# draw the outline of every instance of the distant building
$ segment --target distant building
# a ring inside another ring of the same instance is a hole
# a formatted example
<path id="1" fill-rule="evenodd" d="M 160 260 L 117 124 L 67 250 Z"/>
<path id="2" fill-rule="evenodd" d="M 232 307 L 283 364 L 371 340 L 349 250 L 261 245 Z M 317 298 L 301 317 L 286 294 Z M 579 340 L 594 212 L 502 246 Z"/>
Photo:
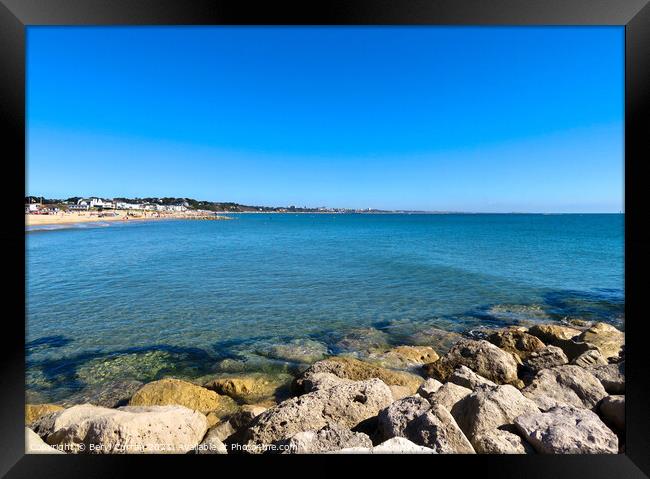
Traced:
<path id="1" fill-rule="evenodd" d="M 73 211 L 84 211 L 89 209 L 91 207 L 86 203 L 83 204 L 80 203 L 76 204 L 72 204 L 68 205 L 68 210 Z"/>

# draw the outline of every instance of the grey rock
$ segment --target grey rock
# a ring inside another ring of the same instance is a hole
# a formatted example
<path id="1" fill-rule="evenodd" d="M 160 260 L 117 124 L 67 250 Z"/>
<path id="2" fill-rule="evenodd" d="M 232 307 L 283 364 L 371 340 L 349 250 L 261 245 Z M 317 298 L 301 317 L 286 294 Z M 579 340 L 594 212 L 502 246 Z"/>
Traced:
<path id="1" fill-rule="evenodd" d="M 621 395 L 611 395 L 604 398 L 599 405 L 599 409 L 602 416 L 607 423 L 613 425 L 618 431 L 623 432 L 625 429 L 625 396 Z"/>
<path id="2" fill-rule="evenodd" d="M 481 434 L 512 425 L 517 416 L 528 413 L 535 413 L 539 411 L 535 403 L 524 396 L 521 392 L 511 385 L 492 386 L 482 385 L 453 407 L 451 412 L 460 427 L 473 444 L 475 437 Z"/>
<path id="3" fill-rule="evenodd" d="M 492 385 L 496 385 L 495 383 L 475 373 L 470 369 L 462 364 L 461 366 L 455 369 L 449 378 L 449 382 L 451 382 L 458 385 L 472 390 L 476 388 L 477 386 L 485 384 Z"/>
<path id="4" fill-rule="evenodd" d="M 472 393 L 471 389 L 463 387 L 451 382 L 447 382 L 428 398 L 431 404 L 439 404 L 449 411 L 460 401 Z"/>
<path id="5" fill-rule="evenodd" d="M 574 365 L 564 365 L 549 369 L 544 369 L 537 374 L 529 386 L 522 391 L 524 395 L 536 402 L 541 409 L 545 409 L 562 404 L 591 409 L 595 408 L 598 402 L 607 395 L 605 390 L 599 380 L 585 369 Z"/>
<path id="6" fill-rule="evenodd" d="M 544 413 L 532 413 L 521 415 L 515 419 L 515 425 L 526 440 L 530 444 L 540 453 L 561 454 L 583 454 L 618 453 L 618 438 L 600 419 L 595 413 L 586 409 L 569 406 L 558 406 Z"/>
<path id="7" fill-rule="evenodd" d="M 431 406 L 427 400 L 420 396 L 410 396 L 394 402 L 389 406 L 381 411 L 378 416 L 378 428 L 381 435 L 385 440 L 396 436 L 404 436 L 404 431 L 410 422 L 416 418 L 429 410 Z"/>
<path id="8" fill-rule="evenodd" d="M 325 372 L 321 372 L 305 376 L 302 383 L 304 392 L 309 392 L 326 389 L 340 384 L 353 382 L 352 380 L 338 377 L 334 374 Z"/>
<path id="9" fill-rule="evenodd" d="M 419 388 L 417 392 L 420 395 L 425 398 L 429 397 L 439 389 L 442 385 L 442 383 L 432 378 L 427 378 L 422 384 Z"/>
<path id="10" fill-rule="evenodd" d="M 625 391 L 625 362 L 597 366 L 587 370 L 596 377 L 601 383 L 606 391 L 610 394 L 623 394 Z"/>
<path id="11" fill-rule="evenodd" d="M 340 384 L 324 390 L 318 390 L 287 400 L 257 416 L 243 434 L 242 443 L 246 444 L 252 452 L 259 446 L 290 438 L 298 432 L 318 430 L 329 425 L 337 425 L 345 428 L 352 429 L 364 421 L 376 416 L 383 409 L 389 406 L 393 401 L 391 391 L 385 383 L 378 379 Z"/>
<path id="12" fill-rule="evenodd" d="M 564 365 L 568 363 L 568 359 L 562 349 L 556 346 L 549 345 L 541 350 L 531 353 L 523 364 L 522 370 L 524 374 L 533 376 L 543 369 L 549 369 L 558 366 Z"/>
<path id="13" fill-rule="evenodd" d="M 411 421 L 405 429 L 404 434 L 408 439 L 415 443 L 432 449 L 437 453 L 467 454 L 471 454 L 475 453 L 473 447 L 452 416 L 445 408 L 437 404 L 433 404 L 430 410 Z"/>
<path id="14" fill-rule="evenodd" d="M 496 383 L 501 384 L 513 383 L 519 380 L 517 376 L 517 363 L 512 354 L 505 352 L 486 340 L 479 340 L 461 339 L 445 355 L 435 362 L 427 364 L 423 368 L 427 376 L 432 377 L 441 381 L 445 382 L 459 366 L 464 365 L 478 374 Z"/>
<path id="15" fill-rule="evenodd" d="M 321 453 L 356 447 L 363 448 L 372 448 L 372 442 L 366 434 L 351 431 L 351 430 L 335 425 L 330 425 L 323 428 L 318 431 L 305 431 L 298 433 L 285 441 L 280 441 L 283 448 L 282 454 L 298 454 Z"/>
<path id="16" fill-rule="evenodd" d="M 530 454 L 535 452 L 531 446 L 527 443 L 518 435 L 508 431 L 499 429 L 496 429 L 477 434 L 473 439 L 472 443 L 477 453 L 482 454 Z"/>

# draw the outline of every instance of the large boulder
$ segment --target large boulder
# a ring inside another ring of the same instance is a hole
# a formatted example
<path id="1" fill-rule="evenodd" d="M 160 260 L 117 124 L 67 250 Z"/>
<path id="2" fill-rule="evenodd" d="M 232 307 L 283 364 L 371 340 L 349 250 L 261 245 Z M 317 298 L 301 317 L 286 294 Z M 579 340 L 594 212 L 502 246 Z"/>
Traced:
<path id="1" fill-rule="evenodd" d="M 430 403 L 423 397 L 417 395 L 404 398 L 394 402 L 389 406 L 381 411 L 378 416 L 378 428 L 382 437 L 386 439 L 397 436 L 404 436 L 404 431 L 411 421 L 428 411 L 431 407 Z"/>
<path id="2" fill-rule="evenodd" d="M 477 453 L 482 454 L 530 454 L 535 452 L 531 446 L 518 435 L 506 430 L 499 429 L 495 429 L 477 434 L 471 441 Z"/>
<path id="3" fill-rule="evenodd" d="M 625 391 L 625 362 L 609 364 L 590 368 L 587 370 L 598 379 L 609 394 L 623 394 Z"/>
<path id="4" fill-rule="evenodd" d="M 470 442 L 459 427 L 454 419 L 447 409 L 437 404 L 433 404 L 431 409 L 417 417 L 409 423 L 404 432 L 404 436 L 416 444 L 433 449 L 437 453 L 464 454 L 473 454 L 475 452 Z"/>
<path id="5" fill-rule="evenodd" d="M 277 448 L 284 454 L 306 454 L 321 453 L 340 450 L 346 448 L 372 448 L 372 442 L 366 434 L 358 432 L 354 432 L 348 429 L 333 424 L 316 431 L 306 431 L 300 432 L 288 439 L 277 444 Z"/>
<path id="6" fill-rule="evenodd" d="M 621 395 L 611 395 L 604 398 L 599 405 L 599 409 L 602 416 L 607 423 L 613 425 L 618 431 L 623 432 L 625 429 L 625 396 Z"/>
<path id="7" fill-rule="evenodd" d="M 545 325 L 536 325 L 530 328 L 528 332 L 532 335 L 537 337 L 546 344 L 556 346 L 563 350 L 570 361 L 592 347 L 584 342 L 577 340 L 582 331 L 578 329 L 557 324 L 547 324 Z"/>
<path id="8" fill-rule="evenodd" d="M 517 372 L 517 364 L 513 356 L 487 341 L 481 340 L 462 339 L 451 348 L 448 353 L 435 362 L 424 365 L 424 370 L 427 375 L 444 382 L 448 380 L 456 368 L 463 365 L 480 375 L 498 384 L 514 383 L 518 381 Z"/>
<path id="9" fill-rule="evenodd" d="M 25 424 L 28 425 L 40 418 L 48 414 L 62 410 L 64 410 L 62 406 L 54 404 L 26 404 L 25 409 Z"/>
<path id="10" fill-rule="evenodd" d="M 451 382 L 447 382 L 441 386 L 438 390 L 429 396 L 428 399 L 431 404 L 439 404 L 450 412 L 454 405 L 472 393 L 471 389 L 463 387 Z"/>
<path id="11" fill-rule="evenodd" d="M 492 385 L 496 385 L 495 383 L 473 372 L 472 370 L 465 366 L 462 365 L 455 369 L 449 377 L 449 382 L 450 382 L 469 389 L 475 389 L 477 386 L 485 384 Z"/>
<path id="12" fill-rule="evenodd" d="M 33 424 L 33 428 L 47 443 L 67 452 L 84 453 L 184 453 L 189 451 L 201 442 L 207 430 L 207 420 L 203 414 L 181 406 L 122 407 L 116 410 L 87 404 L 75 406 L 43 417 Z"/>
<path id="13" fill-rule="evenodd" d="M 291 380 L 289 376 L 273 376 L 262 374 L 249 374 L 243 375 L 214 378 L 205 382 L 202 386 L 219 394 L 227 396 L 241 403 L 253 404 L 274 398 L 277 392 L 288 386 Z"/>
<path id="14" fill-rule="evenodd" d="M 348 379 L 354 381 L 362 381 L 374 378 L 379 379 L 388 385 L 404 386 L 409 388 L 411 394 L 416 392 L 423 380 L 420 376 L 403 371 L 395 371 L 377 366 L 354 358 L 346 357 L 335 357 L 316 362 L 300 375 L 295 381 L 293 387 L 297 393 L 305 392 L 304 382 L 316 373 L 329 373 L 343 379 Z"/>
<path id="15" fill-rule="evenodd" d="M 524 362 L 522 366 L 522 376 L 526 377 L 533 376 L 543 369 L 549 369 L 558 366 L 564 365 L 568 363 L 568 358 L 560 347 L 549 345 L 542 349 L 532 353 L 528 357 Z"/>
<path id="16" fill-rule="evenodd" d="M 454 406 L 451 412 L 460 427 L 474 445 L 474 440 L 479 434 L 492 432 L 497 429 L 512 426 L 515 418 L 522 414 L 538 412 L 538 408 L 534 402 L 522 395 L 520 391 L 510 385 L 491 386 L 487 385 L 477 387 L 473 392 Z"/>
<path id="17" fill-rule="evenodd" d="M 188 382 L 176 379 L 169 378 L 152 382 L 145 385 L 136 392 L 129 402 L 129 406 L 151 406 L 178 405 L 201 412 L 205 414 L 212 411 L 234 412 L 237 408 L 236 404 L 230 397 L 220 395 L 215 392 Z"/>
<path id="18" fill-rule="evenodd" d="M 30 429 L 25 427 L 25 452 L 28 454 L 65 454 L 65 452 L 61 450 L 54 448 L 43 441 L 40 436 Z"/>
<path id="19" fill-rule="evenodd" d="M 582 333 L 578 339 L 591 347 L 596 349 L 607 359 L 611 358 L 614 359 L 618 358 L 625 343 L 624 333 L 612 326 L 606 323 L 599 322 L 594 325 Z"/>
<path id="20" fill-rule="evenodd" d="M 487 340 L 501 349 L 510 353 L 521 360 L 525 360 L 533 352 L 543 349 L 545 345 L 540 339 L 519 329 L 510 328 L 507 329 L 495 331 L 488 335 Z"/>
<path id="21" fill-rule="evenodd" d="M 380 380 L 374 379 L 349 383 L 343 383 L 324 390 L 319 390 L 289 399 L 257 416 L 245 431 L 241 440 L 251 452 L 261 452 L 263 445 L 287 439 L 299 432 L 320 429 L 329 425 L 337 425 L 351 430 L 364 421 L 374 417 L 383 409 L 389 406 L 394 401 L 389 387 Z"/>
<path id="22" fill-rule="evenodd" d="M 599 401 L 608 395 L 599 380 L 585 369 L 574 365 L 565 365 L 540 371 L 526 388 L 522 391 L 524 395 L 533 400 L 541 409 L 545 410 L 557 405 L 569 405 L 591 409 L 595 408 Z"/>
<path id="23" fill-rule="evenodd" d="M 307 375 L 302 380 L 302 386 L 303 392 L 311 392 L 319 390 L 324 390 L 337 385 L 341 384 L 354 382 L 352 379 L 342 378 L 334 374 L 325 372 L 320 372 Z"/>
<path id="24" fill-rule="evenodd" d="M 515 425 L 529 444 L 533 446 L 538 453 L 571 454 L 582 454 L 589 453 L 593 454 L 612 453 L 618 453 L 618 438 L 600 419 L 595 413 L 586 409 L 569 406 L 558 406 L 546 412 L 523 414 L 515 419 Z"/>

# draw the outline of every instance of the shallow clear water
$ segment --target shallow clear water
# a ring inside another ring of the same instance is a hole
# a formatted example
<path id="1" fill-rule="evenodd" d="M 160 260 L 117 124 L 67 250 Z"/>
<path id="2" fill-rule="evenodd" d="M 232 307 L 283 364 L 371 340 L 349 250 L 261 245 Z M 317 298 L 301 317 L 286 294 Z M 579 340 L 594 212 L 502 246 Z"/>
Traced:
<path id="1" fill-rule="evenodd" d="M 351 352 L 366 345 L 427 343 L 420 333 L 433 327 L 464 332 L 486 326 L 577 318 L 604 320 L 622 326 L 624 305 L 623 276 L 624 215 L 367 215 L 247 214 L 230 221 L 159 221 L 26 232 L 27 270 L 27 391 L 42 400 L 59 400 L 76 391 L 119 379 L 149 380 L 168 374 L 192 378 L 215 371 L 297 368 L 296 360 L 287 350 L 312 354 Z"/>

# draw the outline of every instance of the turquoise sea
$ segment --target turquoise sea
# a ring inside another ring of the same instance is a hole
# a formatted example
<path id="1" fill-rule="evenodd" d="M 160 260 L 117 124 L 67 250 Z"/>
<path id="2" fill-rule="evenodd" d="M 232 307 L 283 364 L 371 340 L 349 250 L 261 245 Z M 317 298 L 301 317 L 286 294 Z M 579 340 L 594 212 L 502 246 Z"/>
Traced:
<path id="1" fill-rule="evenodd" d="M 126 379 L 146 381 L 169 375 L 191 378 L 228 371 L 294 371 L 326 354 L 365 354 L 365 350 L 395 344 L 429 344 L 438 329 L 476 335 L 482 328 L 542 321 L 601 320 L 624 327 L 624 215 L 505 215 L 311 214 L 242 214 L 229 221 L 157 221 L 27 230 L 26 234 L 27 396 L 30 401 L 60 401 L 73 394 Z"/>

